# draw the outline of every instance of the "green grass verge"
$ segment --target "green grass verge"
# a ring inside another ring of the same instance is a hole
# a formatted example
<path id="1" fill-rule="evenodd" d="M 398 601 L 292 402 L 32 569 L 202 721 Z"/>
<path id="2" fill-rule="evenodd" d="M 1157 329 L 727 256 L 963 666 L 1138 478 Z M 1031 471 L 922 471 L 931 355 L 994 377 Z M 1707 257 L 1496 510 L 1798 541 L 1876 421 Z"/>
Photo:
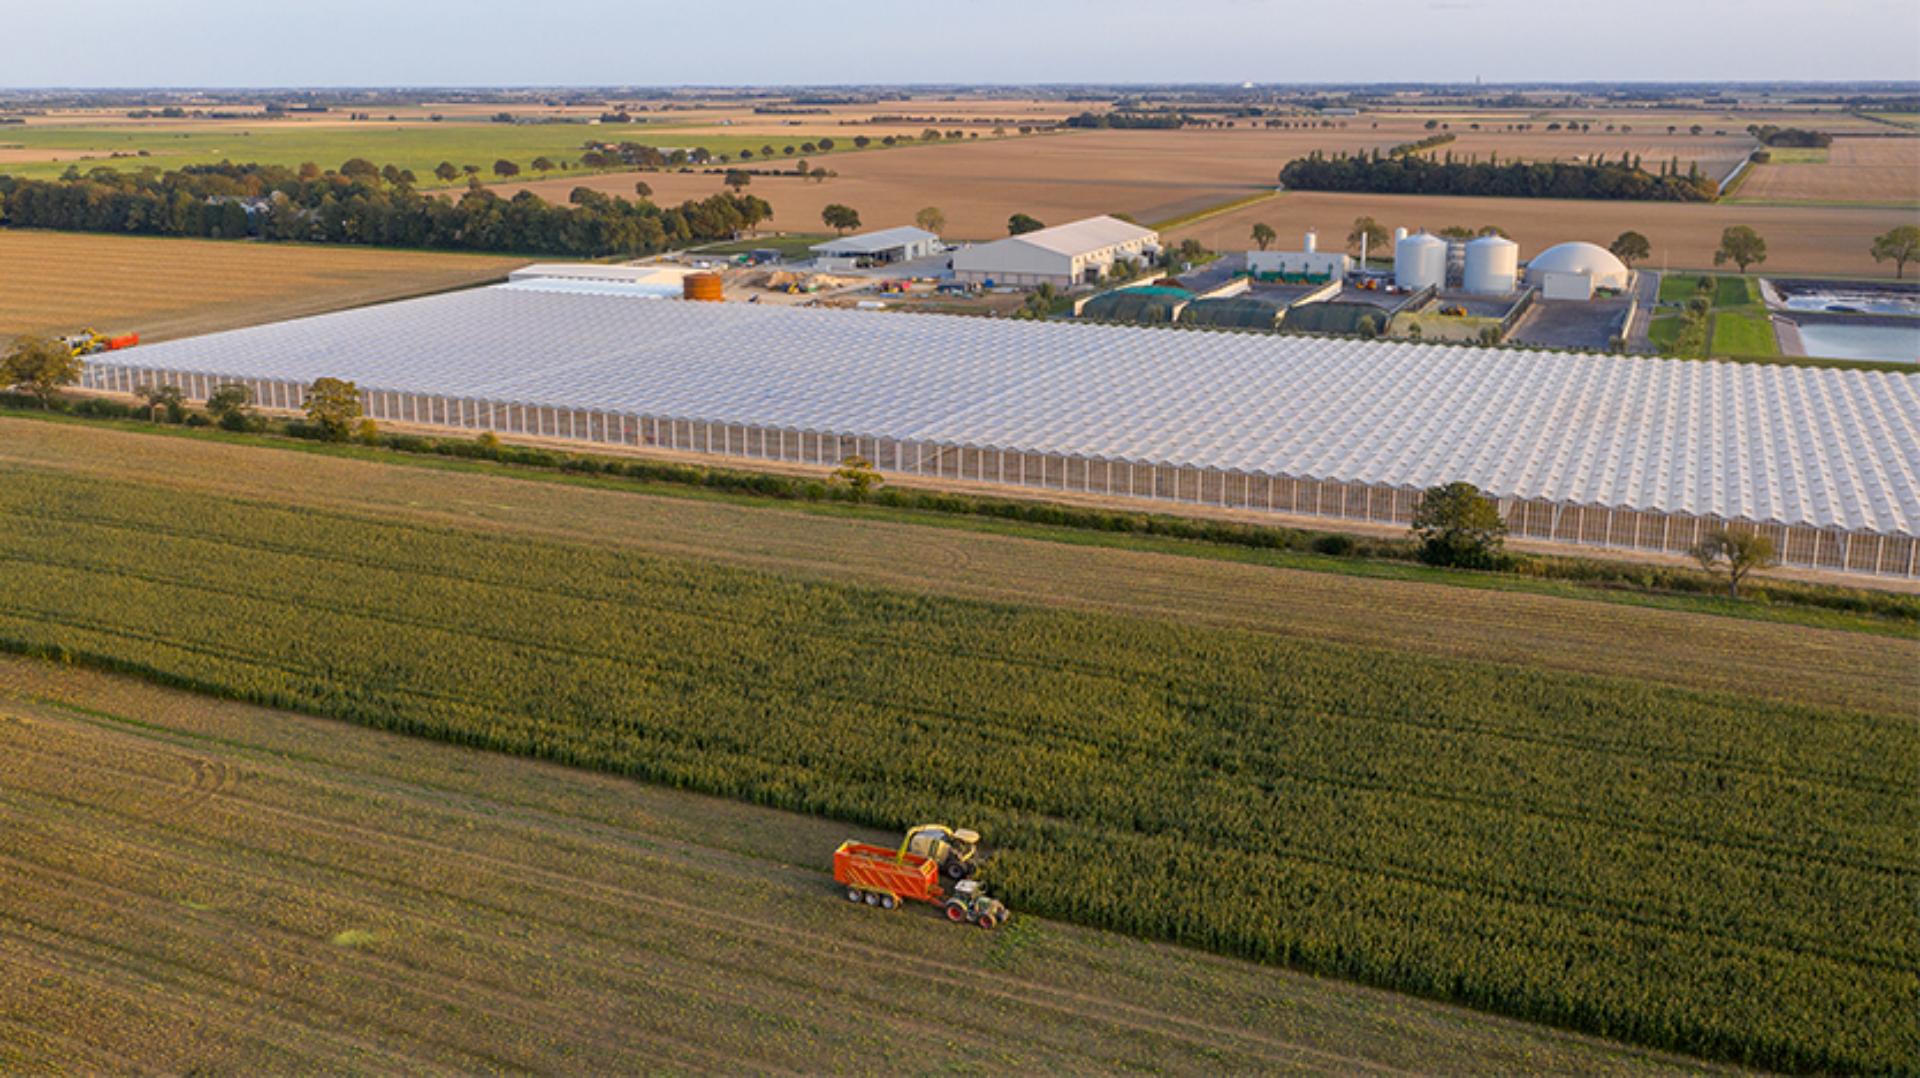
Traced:
<path id="1" fill-rule="evenodd" d="M 1752 282 L 1747 278 L 1739 276 L 1720 276 L 1715 279 L 1715 305 L 1722 307 L 1745 306 L 1754 304 L 1758 302 Z"/>
<path id="2" fill-rule="evenodd" d="M 830 234 L 782 234 L 727 242 L 699 247 L 694 250 L 698 254 L 721 255 L 744 255 L 760 249 L 771 249 L 780 251 L 783 258 L 793 259 L 811 257 L 811 245 L 823 242 L 833 238 Z"/>
<path id="3" fill-rule="evenodd" d="M 1658 302 L 1663 303 L 1683 303 L 1702 293 L 1698 286 L 1700 281 L 1712 279 L 1710 275 L 1683 273 L 1668 273 L 1661 277 L 1658 293 Z"/>
<path id="4" fill-rule="evenodd" d="M 1189 213 L 1144 225 L 1156 231 L 1164 232 L 1227 213 L 1277 197 L 1279 192 L 1271 190 L 1266 190 Z"/>
<path id="5" fill-rule="evenodd" d="M 1712 338 L 1712 352 L 1716 355 L 1737 355 L 1753 357 L 1765 357 L 1777 354 L 1778 350 L 1771 318 L 1762 311 L 1721 310 L 1713 315 Z"/>
<path id="6" fill-rule="evenodd" d="M 7 648 L 144 674 L 166 683 L 886 828 L 943 818 L 979 825 L 996 849 L 987 876 L 1014 908 L 1303 968 L 1678 1050 L 1790 1070 L 1895 1071 L 1915 1067 L 1920 1013 L 1909 1007 L 1920 959 L 1920 916 L 1910 898 L 1920 803 L 1907 762 L 1920 756 L 1920 731 L 1907 716 L 1870 715 L 1135 618 L 808 582 L 688 560 L 280 506 L 127 482 L 18 472 L 0 490 L 0 635 Z"/>

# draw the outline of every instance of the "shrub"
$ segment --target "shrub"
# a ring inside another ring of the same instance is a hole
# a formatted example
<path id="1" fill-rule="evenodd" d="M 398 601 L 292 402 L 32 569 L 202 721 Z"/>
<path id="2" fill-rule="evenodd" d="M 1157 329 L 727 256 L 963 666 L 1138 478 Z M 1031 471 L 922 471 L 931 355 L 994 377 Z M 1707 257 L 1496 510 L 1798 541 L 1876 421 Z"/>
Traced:
<path id="1" fill-rule="evenodd" d="M 1352 537 L 1338 533 L 1319 536 L 1313 540 L 1312 549 L 1317 553 L 1330 556 L 1343 557 L 1352 555 L 1357 545 Z"/>

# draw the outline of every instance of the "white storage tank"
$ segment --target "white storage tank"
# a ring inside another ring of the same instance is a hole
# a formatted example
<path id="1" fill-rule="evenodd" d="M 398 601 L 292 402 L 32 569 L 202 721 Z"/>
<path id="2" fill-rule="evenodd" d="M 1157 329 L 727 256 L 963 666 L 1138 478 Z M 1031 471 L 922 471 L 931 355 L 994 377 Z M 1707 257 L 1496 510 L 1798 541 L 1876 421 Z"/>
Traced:
<path id="1" fill-rule="evenodd" d="M 1447 242 L 1436 236 L 1423 232 L 1400 239 L 1395 245 L 1395 282 L 1402 289 L 1415 290 L 1444 286 L 1447 260 Z"/>
<path id="2" fill-rule="evenodd" d="M 1466 245 L 1463 285 L 1467 292 L 1479 295 L 1505 295 L 1514 291 L 1518 272 L 1518 244 L 1511 240 L 1497 235 L 1489 235 L 1475 239 Z"/>

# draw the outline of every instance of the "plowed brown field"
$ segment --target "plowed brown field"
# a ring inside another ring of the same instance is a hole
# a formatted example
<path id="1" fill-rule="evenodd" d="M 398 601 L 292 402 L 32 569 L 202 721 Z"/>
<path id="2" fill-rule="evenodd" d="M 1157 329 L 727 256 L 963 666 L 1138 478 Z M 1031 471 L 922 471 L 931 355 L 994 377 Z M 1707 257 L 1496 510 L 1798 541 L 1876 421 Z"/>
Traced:
<path id="1" fill-rule="evenodd" d="M 926 908 L 886 913 L 842 902 L 824 869 L 840 839 L 888 836 L 593 774 L 185 694 L 48 664 L 0 658 L 0 1047 L 0 1070 L 15 1072 L 541 1072 L 866 1073 L 981 1069 L 997 1073 L 1159 1072 L 1164 1073 L 1651 1073 L 1701 1070 L 1690 1062 L 1436 1004 L 1016 915 L 997 935 L 950 926 Z"/>
<path id="2" fill-rule="evenodd" d="M 29 231 L 0 230 L 0 340 L 19 334 L 73 332 L 88 325 L 107 333 L 135 331 L 146 340 L 161 340 L 286 319 L 501 279 L 526 260 L 461 254 Z"/>
<path id="3" fill-rule="evenodd" d="M 1793 201 L 1908 202 L 1920 210 L 1920 137 L 1837 138 L 1829 150 L 1825 163 L 1759 165 L 1737 191 L 1739 201 Z M 1920 218 L 1920 214 L 1909 213 L 1909 224 Z"/>

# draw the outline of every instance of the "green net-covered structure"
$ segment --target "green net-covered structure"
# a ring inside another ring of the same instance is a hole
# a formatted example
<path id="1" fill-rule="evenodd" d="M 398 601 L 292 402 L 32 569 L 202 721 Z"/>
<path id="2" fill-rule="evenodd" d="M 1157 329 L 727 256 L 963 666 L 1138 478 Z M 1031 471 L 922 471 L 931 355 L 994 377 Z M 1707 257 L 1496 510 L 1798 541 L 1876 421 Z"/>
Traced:
<path id="1" fill-rule="evenodd" d="M 1150 285 L 1136 288 L 1119 289 L 1093 297 L 1082 308 L 1080 317 L 1100 321 L 1140 324 L 1170 324 L 1183 307 L 1194 300 L 1195 293 L 1184 289 L 1159 285 Z"/>
<path id="2" fill-rule="evenodd" d="M 1272 330 L 1277 328 L 1286 312 L 1286 306 L 1273 300 L 1252 296 L 1240 295 L 1228 297 L 1195 300 L 1182 310 L 1179 319 L 1180 324 L 1202 327 L 1229 329 Z"/>

